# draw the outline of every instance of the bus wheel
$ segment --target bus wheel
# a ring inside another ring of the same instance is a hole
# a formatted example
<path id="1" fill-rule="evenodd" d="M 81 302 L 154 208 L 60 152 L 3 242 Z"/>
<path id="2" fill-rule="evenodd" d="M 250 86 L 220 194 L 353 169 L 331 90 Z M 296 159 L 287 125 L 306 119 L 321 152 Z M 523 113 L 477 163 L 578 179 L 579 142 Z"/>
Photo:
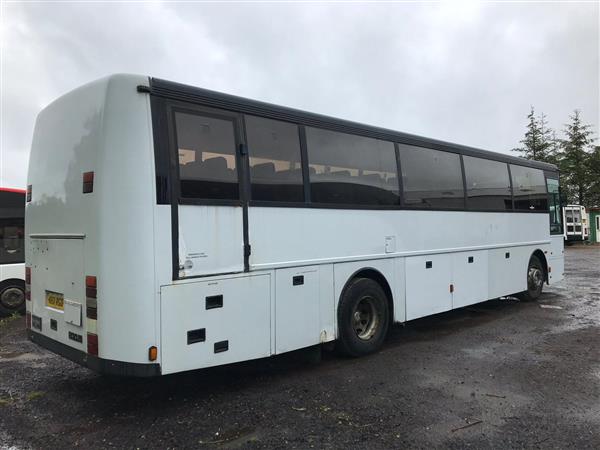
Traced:
<path id="1" fill-rule="evenodd" d="M 540 297 L 543 287 L 545 276 L 545 272 L 541 262 L 537 256 L 532 256 L 529 262 L 527 273 L 527 290 L 518 294 L 518 297 L 523 301 L 533 301 Z"/>
<path id="2" fill-rule="evenodd" d="M 377 351 L 381 346 L 385 338 L 388 327 L 389 317 L 386 294 L 378 283 L 368 278 L 358 278 L 351 281 L 344 291 L 338 307 L 338 330 L 339 334 L 338 345 L 340 351 L 348 356 L 357 357 Z"/>
<path id="3" fill-rule="evenodd" d="M 0 285 L 0 316 L 6 317 L 16 312 L 25 313 L 25 301 L 24 282 L 21 280 L 8 280 Z"/>

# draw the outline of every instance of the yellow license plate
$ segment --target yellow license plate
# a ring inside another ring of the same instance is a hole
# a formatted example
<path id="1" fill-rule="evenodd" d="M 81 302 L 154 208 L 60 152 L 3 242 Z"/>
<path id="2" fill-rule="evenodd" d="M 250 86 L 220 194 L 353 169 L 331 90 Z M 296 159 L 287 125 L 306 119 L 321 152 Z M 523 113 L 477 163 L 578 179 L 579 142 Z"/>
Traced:
<path id="1" fill-rule="evenodd" d="M 60 293 L 50 292 L 52 291 L 46 291 L 46 305 L 49 307 L 60 310 L 64 310 L 64 295 Z"/>

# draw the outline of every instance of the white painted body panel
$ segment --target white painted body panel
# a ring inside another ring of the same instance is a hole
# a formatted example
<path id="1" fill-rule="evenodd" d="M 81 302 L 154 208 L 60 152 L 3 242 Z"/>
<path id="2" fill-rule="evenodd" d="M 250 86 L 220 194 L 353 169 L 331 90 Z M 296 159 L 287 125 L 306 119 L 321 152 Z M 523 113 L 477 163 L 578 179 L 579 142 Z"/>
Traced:
<path id="1" fill-rule="evenodd" d="M 453 286 L 452 301 L 452 308 L 458 308 L 480 302 L 483 299 L 494 298 L 489 291 L 489 250 L 481 250 L 479 251 L 454 253 L 452 264 L 452 282 Z"/>
<path id="2" fill-rule="evenodd" d="M 270 274 L 262 274 L 224 278 L 214 277 L 200 281 L 196 280 L 163 287 L 161 291 L 162 331 L 162 373 L 164 374 L 223 364 L 269 356 L 271 352 L 270 319 Z M 205 341 L 188 344 L 187 331 L 205 329 Z M 222 308 L 206 309 L 206 296 L 223 295 L 223 304 Z M 228 350 L 215 354 L 214 343 L 228 341 Z"/>
<path id="3" fill-rule="evenodd" d="M 252 207 L 249 211 L 249 226 L 252 251 L 250 265 L 252 269 L 262 269 L 347 261 L 454 252 L 527 245 L 549 245 L 548 216 L 544 214 L 496 213 L 452 211 L 428 211 L 356 210 Z M 396 252 L 385 253 L 386 236 L 396 236 Z"/>
<path id="4" fill-rule="evenodd" d="M 275 271 L 276 313 L 275 327 L 276 331 L 276 354 L 318 344 L 321 330 L 319 317 L 320 313 L 319 290 L 319 266 L 306 266 L 301 268 L 280 269 Z M 302 284 L 294 285 L 293 281 L 294 277 L 302 278 Z"/>
<path id="5" fill-rule="evenodd" d="M 564 240 L 563 235 L 551 235 L 551 244 L 549 253 L 546 255 L 548 259 L 548 264 L 550 268 L 548 281 L 550 285 L 555 284 L 563 280 L 564 276 Z"/>
<path id="6" fill-rule="evenodd" d="M 64 321 L 63 313 L 56 313 L 45 306 L 45 291 L 51 288 L 66 295 L 71 289 L 69 283 L 76 283 L 71 300 L 80 302 L 85 312 L 85 275 L 95 275 L 98 281 L 98 315 L 97 328 L 100 357 L 120 361 L 148 363 L 148 346 L 157 345 L 159 337 L 155 317 L 159 309 L 155 273 L 154 224 L 155 202 L 152 131 L 148 96 L 137 92 L 135 86 L 148 83 L 148 77 L 128 75 L 115 75 L 86 85 L 58 99 L 40 113 L 37 120 L 29 166 L 28 183 L 32 185 L 32 201 L 26 205 L 26 264 L 32 267 L 31 302 L 27 302 L 28 311 L 43 319 L 42 334 L 84 351 L 86 347 L 86 320 L 76 330 L 83 338 L 83 344 L 64 338 L 66 329 L 75 326 Z M 82 195 L 82 173 L 94 170 L 94 192 Z M 49 254 L 42 256 L 32 251 L 37 240 L 32 236 L 44 236 L 49 244 Z M 82 258 L 72 259 L 71 239 L 58 239 L 61 235 L 78 236 Z M 51 330 L 45 319 L 59 314 L 59 336 Z M 52 279 L 46 278 L 40 265 L 44 260 L 52 273 Z"/>
<path id="7" fill-rule="evenodd" d="M 244 271 L 242 211 L 242 207 L 216 206 L 179 205 L 179 244 L 180 277 L 189 277 L 219 273 L 230 273 Z"/>
<path id="8" fill-rule="evenodd" d="M 15 264 L 4 264 L 0 265 L 0 282 L 10 279 L 14 279 L 25 280 L 25 263 L 17 263 Z"/>
<path id="9" fill-rule="evenodd" d="M 98 333 L 100 358 L 148 364 L 148 347 L 157 346 L 162 373 L 171 373 L 267 356 L 333 340 L 337 337 L 337 306 L 346 282 L 358 271 L 368 269 L 379 273 L 387 282 L 393 297 L 394 321 L 401 322 L 525 290 L 526 270 L 531 253 L 538 250 L 549 256 L 552 284 L 562 278 L 563 265 L 562 242 L 549 236 L 548 214 L 447 211 L 371 210 L 265 207 L 249 207 L 250 273 L 244 273 L 242 213 L 241 207 L 186 205 L 178 206 L 179 259 L 181 280 L 173 281 L 173 258 L 171 205 L 156 205 L 154 160 L 149 95 L 137 92 L 136 86 L 148 82 L 146 77 L 117 75 L 89 84 L 59 99 L 40 113 L 33 141 L 28 181 L 32 186 L 33 200 L 26 207 L 26 262 L 32 269 L 32 301 L 27 303 L 28 311 L 43 319 L 42 334 L 86 352 L 85 332 Z M 86 274 L 98 277 L 98 322 L 85 321 L 85 278 Z M 45 307 L 45 290 L 63 293 L 70 303 L 64 313 Z M 94 193 L 82 194 L 82 173 L 94 170 Z M 206 340 L 188 345 L 187 332 L 205 328 Z M 206 296 L 223 295 L 223 307 L 206 310 Z M 69 329 L 85 336 L 81 344 L 67 338 Z M 214 353 L 214 343 L 228 341 L 228 351 Z M 58 333 L 49 329 L 48 320 L 60 320 Z M 293 276 L 305 276 L 303 285 L 293 286 Z M 430 270 L 425 267 L 427 261 L 434 262 Z M 84 316 L 78 325 L 78 310 Z"/>
<path id="10" fill-rule="evenodd" d="M 452 309 L 452 296 L 449 289 L 452 279 L 452 253 L 440 254 L 406 257 L 406 318 L 410 320 L 447 311 Z M 431 262 L 431 267 L 427 268 L 427 262 Z"/>

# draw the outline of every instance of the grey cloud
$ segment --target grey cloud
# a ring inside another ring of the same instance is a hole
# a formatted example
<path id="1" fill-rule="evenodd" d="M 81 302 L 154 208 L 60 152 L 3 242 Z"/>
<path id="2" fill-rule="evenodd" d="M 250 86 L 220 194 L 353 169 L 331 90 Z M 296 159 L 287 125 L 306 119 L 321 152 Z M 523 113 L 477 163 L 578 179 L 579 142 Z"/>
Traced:
<path id="1" fill-rule="evenodd" d="M 598 4 L 482 4 L 463 2 L 459 4 L 220 4 L 12 4 L 4 6 L 2 121 L 2 157 L 1 184 L 21 186 L 25 184 L 27 156 L 36 113 L 52 99 L 81 84 L 113 72 L 142 73 L 271 102 L 488 149 L 505 152 L 516 145 L 524 132 L 525 118 L 531 104 L 548 115 L 552 126 L 560 130 L 573 108 L 582 108 L 585 120 L 598 126 L 599 117 Z"/>

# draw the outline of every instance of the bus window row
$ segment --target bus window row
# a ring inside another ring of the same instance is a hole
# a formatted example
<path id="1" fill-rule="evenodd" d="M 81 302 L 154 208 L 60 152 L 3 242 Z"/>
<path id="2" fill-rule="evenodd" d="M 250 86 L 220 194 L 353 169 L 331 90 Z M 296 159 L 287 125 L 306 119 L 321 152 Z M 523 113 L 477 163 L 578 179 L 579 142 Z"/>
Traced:
<path id="1" fill-rule="evenodd" d="M 414 208 L 435 209 L 511 210 L 544 211 L 548 209 L 547 187 L 543 170 L 428 148 L 402 144 L 312 127 L 305 127 L 305 140 L 310 198 L 310 203 L 340 205 L 401 205 Z M 183 198 L 239 200 L 236 129 L 233 119 L 190 113 L 175 112 L 175 124 L 179 163 L 180 193 Z M 244 126 L 249 159 L 250 200 L 292 203 L 306 203 L 304 185 L 302 150 L 302 139 L 299 126 L 292 123 L 248 115 L 244 115 Z M 398 177 L 398 166 L 402 173 Z"/>

